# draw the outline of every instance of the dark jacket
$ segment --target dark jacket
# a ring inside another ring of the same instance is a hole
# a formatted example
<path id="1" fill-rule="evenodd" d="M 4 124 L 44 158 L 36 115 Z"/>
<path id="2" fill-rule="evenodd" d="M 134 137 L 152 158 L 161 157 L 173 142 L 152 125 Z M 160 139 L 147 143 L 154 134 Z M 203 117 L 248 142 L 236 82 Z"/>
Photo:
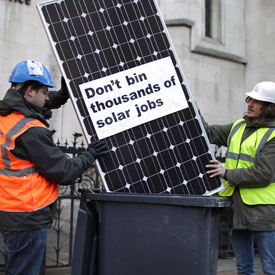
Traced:
<path id="1" fill-rule="evenodd" d="M 240 196 L 239 189 L 244 187 L 247 188 L 260 188 L 265 186 L 270 183 L 275 182 L 275 140 L 274 138 L 267 142 L 257 158 L 254 166 L 247 168 L 240 168 L 227 171 L 227 177 L 229 184 L 236 187 L 232 197 L 233 219 L 233 228 L 238 229 L 246 229 L 258 231 L 268 231 L 275 230 L 275 201 L 273 205 L 257 205 L 249 206 L 243 203 Z M 210 142 L 210 143 L 227 147 L 227 139 L 233 124 L 221 125 L 215 125 L 209 126 L 202 116 L 202 121 Z M 275 120 L 262 122 L 263 123 L 251 123 L 248 118 L 244 117 L 247 123 L 247 125 L 242 138 L 242 141 L 258 129 L 262 127 L 275 128 Z"/>
<path id="2" fill-rule="evenodd" d="M 49 180 L 61 185 L 68 185 L 73 184 L 80 175 L 91 166 L 94 160 L 92 156 L 86 151 L 74 158 L 69 158 L 57 147 L 53 141 L 51 133 L 48 129 L 41 127 L 34 127 L 29 129 L 16 139 L 16 144 L 13 152 L 17 157 L 30 160 L 41 174 Z M 38 119 L 48 127 L 47 119 L 51 117 L 51 112 L 48 108 L 52 107 L 57 108 L 67 101 L 59 92 L 50 92 L 49 96 L 50 100 L 47 104 L 47 108 L 42 108 L 35 106 L 24 99 L 22 95 L 14 89 L 10 88 L 7 92 L 3 100 L 0 101 L 0 118 L 14 112 L 18 112 L 23 113 L 26 117 L 30 117 Z M 52 219 L 52 205 L 38 211 L 18 213 L 6 212 L 0 211 L 0 229 L 6 231 L 18 231 L 39 228 L 46 226 Z"/>

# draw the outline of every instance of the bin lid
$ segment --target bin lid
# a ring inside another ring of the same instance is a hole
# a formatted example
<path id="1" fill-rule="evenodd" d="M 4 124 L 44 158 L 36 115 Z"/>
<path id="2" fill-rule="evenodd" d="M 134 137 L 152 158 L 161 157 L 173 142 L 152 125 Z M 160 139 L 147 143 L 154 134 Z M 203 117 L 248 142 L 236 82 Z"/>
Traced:
<path id="1" fill-rule="evenodd" d="M 140 203 L 158 204 L 177 205 L 187 206 L 202 207 L 228 207 L 232 204 L 229 198 L 217 196 L 186 195 L 179 195 L 161 194 L 163 195 L 157 194 L 149 194 L 127 193 L 121 193 L 117 192 L 115 193 L 104 192 L 100 193 L 89 193 L 86 195 L 86 199 L 96 201 L 117 202 Z"/>

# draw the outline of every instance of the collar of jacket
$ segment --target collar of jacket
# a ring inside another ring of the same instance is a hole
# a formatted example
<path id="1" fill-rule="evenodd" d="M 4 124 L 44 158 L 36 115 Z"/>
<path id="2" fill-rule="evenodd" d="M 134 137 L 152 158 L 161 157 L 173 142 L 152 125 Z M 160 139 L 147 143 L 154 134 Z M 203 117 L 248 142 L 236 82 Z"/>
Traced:
<path id="1" fill-rule="evenodd" d="M 242 117 L 244 118 L 246 123 L 247 123 L 247 127 L 258 128 L 256 129 L 261 128 L 275 128 L 275 122 L 274 118 L 273 120 L 267 120 L 259 122 L 253 123 L 255 122 L 251 122 L 250 118 L 249 118 L 246 116 Z"/>
<path id="2" fill-rule="evenodd" d="M 42 108 L 34 105 L 29 102 L 16 90 L 12 88 L 10 88 L 6 93 L 4 97 L 0 102 L 0 116 L 5 116 L 13 112 L 19 112 L 23 114 L 27 117 L 32 117 L 38 119 L 48 127 L 50 126 L 46 120 L 52 117 L 52 111 L 46 108 Z"/>

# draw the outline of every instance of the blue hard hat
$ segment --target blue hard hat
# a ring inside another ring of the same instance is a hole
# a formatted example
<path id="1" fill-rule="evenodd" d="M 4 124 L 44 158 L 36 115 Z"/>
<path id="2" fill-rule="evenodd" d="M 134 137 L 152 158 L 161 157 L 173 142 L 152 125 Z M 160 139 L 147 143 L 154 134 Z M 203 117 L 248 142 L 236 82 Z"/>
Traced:
<path id="1" fill-rule="evenodd" d="M 48 71 L 45 66 L 38 62 L 33 60 L 26 60 L 17 64 L 14 68 L 9 78 L 9 82 L 14 83 L 23 83 L 31 80 L 36 81 L 46 86 L 51 87 L 55 87 L 55 86 L 52 81 L 51 77 Z"/>

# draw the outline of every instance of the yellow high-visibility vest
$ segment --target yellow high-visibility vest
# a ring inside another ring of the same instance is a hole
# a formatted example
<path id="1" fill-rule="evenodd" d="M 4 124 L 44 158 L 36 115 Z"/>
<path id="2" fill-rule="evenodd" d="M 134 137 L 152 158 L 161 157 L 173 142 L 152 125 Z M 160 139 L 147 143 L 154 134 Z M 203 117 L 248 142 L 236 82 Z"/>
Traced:
<path id="1" fill-rule="evenodd" d="M 225 169 L 229 170 L 237 168 L 247 168 L 253 166 L 258 155 L 263 148 L 266 143 L 271 139 L 275 137 L 275 128 L 260 128 L 258 129 L 241 143 L 241 141 L 246 125 L 245 119 L 240 119 L 235 122 L 232 127 L 227 141 L 228 150 L 226 156 Z M 242 200 L 245 204 L 251 205 L 264 204 L 275 204 L 275 183 L 270 183 L 267 187 L 253 188 L 247 188 L 239 187 L 240 193 Z M 233 194 L 235 187 L 229 185 L 227 181 L 225 181 L 226 188 L 219 193 L 220 196 L 230 196 Z"/>

